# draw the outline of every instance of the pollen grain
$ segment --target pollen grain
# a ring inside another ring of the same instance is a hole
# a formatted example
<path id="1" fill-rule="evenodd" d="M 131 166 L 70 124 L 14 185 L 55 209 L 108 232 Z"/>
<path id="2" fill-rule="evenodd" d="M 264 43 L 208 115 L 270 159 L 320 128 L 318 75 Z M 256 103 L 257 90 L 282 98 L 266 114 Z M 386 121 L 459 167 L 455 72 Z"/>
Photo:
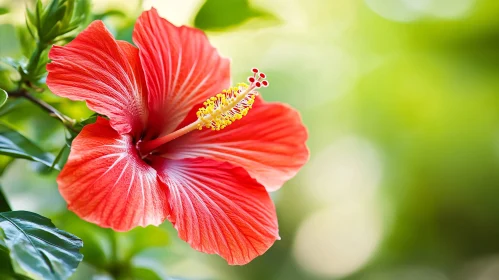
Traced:
<path id="1" fill-rule="evenodd" d="M 264 73 L 260 73 L 255 67 L 253 70 L 254 75 L 247 78 L 251 85 L 240 83 L 238 86 L 229 88 L 214 96 L 209 98 L 203 103 L 204 107 L 199 108 L 197 112 L 198 121 L 197 128 L 200 130 L 206 128 L 217 131 L 223 129 L 234 122 L 241 119 L 248 114 L 248 111 L 252 108 L 256 97 L 259 93 L 254 89 L 268 86 L 268 81 L 262 79 L 266 77 Z"/>

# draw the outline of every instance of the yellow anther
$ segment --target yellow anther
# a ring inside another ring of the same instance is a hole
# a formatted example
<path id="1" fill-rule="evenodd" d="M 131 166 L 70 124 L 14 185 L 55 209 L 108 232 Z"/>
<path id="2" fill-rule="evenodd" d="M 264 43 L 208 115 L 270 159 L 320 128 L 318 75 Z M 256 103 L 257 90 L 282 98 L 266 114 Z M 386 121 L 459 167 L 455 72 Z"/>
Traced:
<path id="1" fill-rule="evenodd" d="M 196 113 L 199 120 L 200 130 L 204 127 L 217 131 L 221 130 L 231 124 L 235 121 L 240 119 L 244 116 L 246 116 L 253 103 L 258 92 L 254 91 L 254 87 L 250 87 L 245 84 L 238 84 L 238 86 L 229 88 L 209 98 L 203 103 L 204 107 L 200 108 Z"/>

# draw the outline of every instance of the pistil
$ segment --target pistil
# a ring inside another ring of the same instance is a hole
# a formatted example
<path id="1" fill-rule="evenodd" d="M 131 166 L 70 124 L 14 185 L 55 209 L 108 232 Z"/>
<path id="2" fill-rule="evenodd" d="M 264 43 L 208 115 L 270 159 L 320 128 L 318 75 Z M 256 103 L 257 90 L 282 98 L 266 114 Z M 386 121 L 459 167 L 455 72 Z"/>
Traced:
<path id="1" fill-rule="evenodd" d="M 197 113 L 198 119 L 190 124 L 169 134 L 153 140 L 141 142 L 137 144 L 139 150 L 143 158 L 164 144 L 188 133 L 195 130 L 201 130 L 204 128 L 215 130 L 220 130 L 245 116 L 251 108 L 255 98 L 259 94 L 254 89 L 268 86 L 268 81 L 262 79 L 266 77 L 264 73 L 260 73 L 257 68 L 252 69 L 254 75 L 248 78 L 250 85 L 240 84 L 236 87 L 233 87 L 223 91 L 215 96 L 207 99 Z"/>

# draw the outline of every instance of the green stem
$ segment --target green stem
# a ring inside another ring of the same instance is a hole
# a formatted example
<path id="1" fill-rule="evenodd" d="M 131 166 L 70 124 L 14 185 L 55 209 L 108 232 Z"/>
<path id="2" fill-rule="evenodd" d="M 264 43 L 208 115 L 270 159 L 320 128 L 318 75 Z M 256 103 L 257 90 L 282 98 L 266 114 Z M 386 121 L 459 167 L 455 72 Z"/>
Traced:
<path id="1" fill-rule="evenodd" d="M 22 89 L 15 92 L 10 92 L 8 96 L 15 97 L 22 97 L 27 99 L 38 106 L 43 110 L 49 113 L 49 115 L 56 118 L 62 122 L 65 127 L 69 130 L 74 132 L 78 132 L 74 127 L 75 121 L 65 115 L 49 104 L 42 100 L 34 97 L 30 95 L 28 91 L 24 89 Z"/>
<path id="2" fill-rule="evenodd" d="M 113 230 L 109 230 L 109 237 L 111 245 L 111 250 L 110 263 L 108 269 L 107 267 L 108 272 L 112 275 L 115 280 L 123 279 L 123 276 L 128 274 L 127 271 L 127 265 L 123 263 L 120 262 L 119 253 L 118 255 L 119 246 L 118 241 L 119 243 L 118 237 L 119 239 L 118 233 Z"/>
<path id="3" fill-rule="evenodd" d="M 37 68 L 42 54 L 43 52 L 48 46 L 47 44 L 42 42 L 38 41 L 36 45 L 35 51 L 33 53 L 30 58 L 26 69 L 28 75 L 30 78 L 32 74 L 33 75 Z"/>
<path id="4" fill-rule="evenodd" d="M 118 238 L 117 234 L 114 230 L 110 230 L 110 234 L 111 252 L 111 262 L 113 263 L 117 263 L 118 261 Z"/>
<path id="5" fill-rule="evenodd" d="M 77 132 L 74 128 L 75 121 L 60 112 L 52 106 L 44 101 L 40 99 L 34 97 L 22 86 L 24 85 L 29 88 L 34 88 L 30 80 L 38 74 L 37 72 L 42 54 L 49 45 L 45 42 L 37 41 L 35 49 L 29 60 L 28 64 L 26 68 L 27 79 L 22 79 L 19 84 L 18 90 L 14 92 L 10 92 L 8 96 L 17 97 L 22 97 L 28 99 L 50 115 L 60 120 L 69 130 L 73 132 Z"/>

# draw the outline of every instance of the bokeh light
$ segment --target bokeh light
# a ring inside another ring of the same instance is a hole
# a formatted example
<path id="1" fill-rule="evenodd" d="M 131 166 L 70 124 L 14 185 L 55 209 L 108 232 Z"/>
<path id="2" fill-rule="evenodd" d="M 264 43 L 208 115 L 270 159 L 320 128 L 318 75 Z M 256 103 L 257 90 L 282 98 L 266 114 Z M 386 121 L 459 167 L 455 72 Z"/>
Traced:
<path id="1" fill-rule="evenodd" d="M 360 268 L 368 261 L 375 251 L 382 237 L 382 225 L 380 211 L 369 199 L 349 199 L 337 204 L 328 209 L 314 213 L 303 222 L 298 229 L 294 245 L 293 252 L 298 264 L 313 274 L 325 277 L 344 277 Z"/>
<path id="2" fill-rule="evenodd" d="M 402 267 L 388 271 L 374 273 L 366 277 L 362 278 L 362 280 L 386 280 L 390 279 L 417 280 L 451 280 L 442 272 L 437 270 L 430 267 L 418 266 L 408 266 L 406 267 Z"/>
<path id="3" fill-rule="evenodd" d="M 455 19 L 464 17 L 470 13 L 475 4 L 475 0 L 385 0 L 365 0 L 366 4 L 375 12 L 386 19 L 401 22 L 407 22 L 434 17 L 445 19 Z"/>
<path id="4" fill-rule="evenodd" d="M 321 203 L 324 205 L 335 205 L 349 199 L 366 199 L 374 200 L 382 177 L 382 163 L 379 153 L 372 144 L 365 140 L 354 136 L 344 136 L 319 152 L 316 155 L 305 168 L 305 172 L 307 183 L 307 187 L 305 195 L 311 196 L 316 203 Z"/>
<path id="5" fill-rule="evenodd" d="M 479 259 L 473 260 L 463 266 L 462 270 L 458 274 L 459 279 L 468 280 L 494 280 L 498 278 L 499 272 L 499 256 L 496 255 L 489 256 L 483 257 Z"/>

